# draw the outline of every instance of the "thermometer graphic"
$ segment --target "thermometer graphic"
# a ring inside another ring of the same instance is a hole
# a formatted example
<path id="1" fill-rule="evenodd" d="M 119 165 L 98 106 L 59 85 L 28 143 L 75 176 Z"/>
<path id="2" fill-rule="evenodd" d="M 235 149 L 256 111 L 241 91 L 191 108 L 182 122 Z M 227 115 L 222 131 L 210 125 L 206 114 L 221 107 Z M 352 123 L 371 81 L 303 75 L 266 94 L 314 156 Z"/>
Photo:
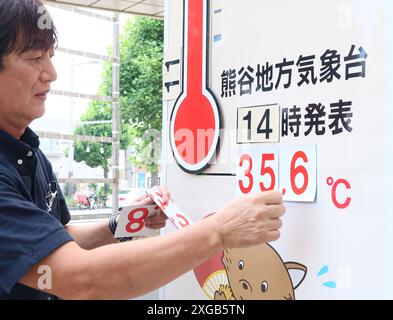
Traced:
<path id="1" fill-rule="evenodd" d="M 183 61 L 182 92 L 175 104 L 170 120 L 170 140 L 174 157 L 180 167 L 188 173 L 199 173 L 206 169 L 215 154 L 219 142 L 220 120 L 219 107 L 214 95 L 208 87 L 208 81 L 209 67 L 208 63 L 209 47 L 209 0 L 184 0 L 183 45 Z"/>

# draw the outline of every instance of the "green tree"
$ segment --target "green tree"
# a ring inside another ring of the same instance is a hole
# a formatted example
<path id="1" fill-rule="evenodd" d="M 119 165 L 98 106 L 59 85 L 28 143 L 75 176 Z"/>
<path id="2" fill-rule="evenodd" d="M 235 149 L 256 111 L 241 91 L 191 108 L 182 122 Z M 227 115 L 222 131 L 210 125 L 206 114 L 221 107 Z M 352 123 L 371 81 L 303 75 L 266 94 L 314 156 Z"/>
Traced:
<path id="1" fill-rule="evenodd" d="M 139 17 L 133 22 L 130 21 L 125 27 L 125 31 L 121 40 L 121 64 L 123 67 L 121 70 L 121 108 L 122 119 L 131 124 L 132 128 L 131 144 L 134 150 L 130 160 L 136 165 L 148 171 L 152 174 L 152 184 L 158 184 L 158 175 L 161 145 L 162 117 L 162 75 L 163 53 L 163 21 Z"/>
<path id="2" fill-rule="evenodd" d="M 148 171 L 152 174 L 152 183 L 156 184 L 158 180 L 158 175 L 161 145 L 162 117 L 162 75 L 163 53 L 163 21 L 142 17 L 137 17 L 133 20 L 129 20 L 125 25 L 120 41 L 120 97 L 121 119 L 122 125 L 130 125 L 130 145 L 133 151 L 130 161 L 135 165 Z M 111 91 L 112 85 L 111 79 L 112 69 L 111 65 L 107 65 L 104 80 L 104 87 L 108 89 L 108 95 Z"/>
<path id="3" fill-rule="evenodd" d="M 108 177 L 110 166 L 110 160 L 112 156 L 112 145 L 108 143 L 87 142 L 83 141 L 78 141 L 74 143 L 74 157 L 75 161 L 80 162 L 85 161 L 85 164 L 93 168 L 101 167 L 104 172 L 104 178 L 107 179 Z M 90 103 L 88 110 L 81 116 L 80 122 L 106 120 L 111 120 L 111 113 L 112 108 L 109 102 L 94 101 Z M 82 124 L 75 129 L 74 134 L 79 135 L 110 137 L 112 136 L 112 125 L 109 123 L 103 123 L 101 124 Z M 123 150 L 129 145 L 130 141 L 129 126 L 121 126 L 120 142 L 120 146 Z M 108 189 L 107 185 L 105 183 L 105 193 L 107 193 Z"/>

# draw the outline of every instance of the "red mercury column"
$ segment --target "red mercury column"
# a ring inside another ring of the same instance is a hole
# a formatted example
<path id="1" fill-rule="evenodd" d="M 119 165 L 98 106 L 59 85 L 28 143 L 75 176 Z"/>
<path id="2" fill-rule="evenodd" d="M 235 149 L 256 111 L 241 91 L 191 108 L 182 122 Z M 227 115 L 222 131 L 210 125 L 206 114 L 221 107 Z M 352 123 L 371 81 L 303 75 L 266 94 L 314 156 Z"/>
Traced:
<path id="1" fill-rule="evenodd" d="M 203 171 L 208 165 L 215 153 L 219 139 L 220 119 L 218 105 L 214 96 L 207 86 L 208 68 L 208 38 L 209 34 L 208 25 L 209 14 L 208 5 L 208 0 L 184 0 L 184 7 L 183 54 L 183 75 L 182 79 L 183 85 L 183 91 L 176 102 L 171 116 L 170 125 L 170 135 L 172 151 L 177 162 L 184 171 L 191 173 L 197 173 Z"/>

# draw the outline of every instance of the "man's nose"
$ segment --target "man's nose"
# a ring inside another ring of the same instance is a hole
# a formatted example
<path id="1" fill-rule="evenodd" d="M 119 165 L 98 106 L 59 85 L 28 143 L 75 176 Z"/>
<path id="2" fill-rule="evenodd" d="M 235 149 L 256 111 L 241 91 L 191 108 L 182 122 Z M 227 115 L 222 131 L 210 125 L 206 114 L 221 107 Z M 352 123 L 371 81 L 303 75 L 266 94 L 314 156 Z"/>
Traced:
<path id="1" fill-rule="evenodd" d="M 44 66 L 41 73 L 41 80 L 44 82 L 48 82 L 46 81 L 52 82 L 56 81 L 57 77 L 57 73 L 52 61 L 50 57 L 48 57 L 45 62 Z"/>

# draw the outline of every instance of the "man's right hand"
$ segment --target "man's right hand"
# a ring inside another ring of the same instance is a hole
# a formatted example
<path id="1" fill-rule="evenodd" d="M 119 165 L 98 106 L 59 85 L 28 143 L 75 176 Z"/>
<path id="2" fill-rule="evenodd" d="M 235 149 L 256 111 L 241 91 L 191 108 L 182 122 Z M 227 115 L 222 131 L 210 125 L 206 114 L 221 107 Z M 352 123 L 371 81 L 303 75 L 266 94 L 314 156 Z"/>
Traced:
<path id="1" fill-rule="evenodd" d="M 281 216 L 285 213 L 285 209 L 281 194 L 275 191 L 262 192 L 262 193 L 247 195 L 233 201 L 221 209 L 214 215 L 210 217 L 216 220 L 216 226 L 221 238 L 223 248 L 237 248 L 246 247 L 277 240 L 280 236 L 280 229 L 282 225 Z"/>

